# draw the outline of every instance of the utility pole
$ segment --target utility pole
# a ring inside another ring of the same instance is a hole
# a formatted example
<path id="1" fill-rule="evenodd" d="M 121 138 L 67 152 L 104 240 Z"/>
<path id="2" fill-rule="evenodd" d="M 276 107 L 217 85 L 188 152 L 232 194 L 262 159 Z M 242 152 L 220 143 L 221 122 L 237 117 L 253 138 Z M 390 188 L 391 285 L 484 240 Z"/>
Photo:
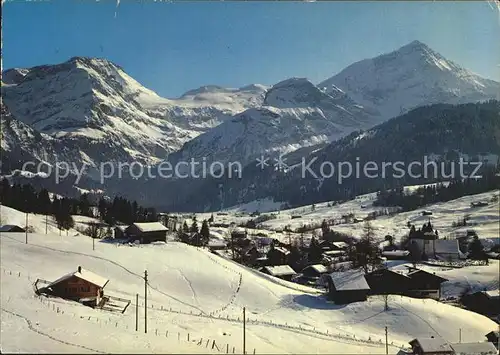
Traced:
<path id="1" fill-rule="evenodd" d="M 26 212 L 26 220 L 25 235 L 25 244 L 28 244 L 28 212 Z"/>
<path id="2" fill-rule="evenodd" d="M 386 325 L 385 327 L 385 336 L 386 350 L 386 354 L 389 354 L 388 349 L 388 329 Z"/>
<path id="3" fill-rule="evenodd" d="M 138 331 L 138 315 L 139 299 L 139 295 L 137 292 L 136 297 L 136 319 L 135 330 Z"/>
<path id="4" fill-rule="evenodd" d="M 459 343 L 461 343 L 461 328 L 459 328 Z"/>
<path id="5" fill-rule="evenodd" d="M 46 226 L 45 230 L 45 234 L 48 234 L 48 214 L 46 214 L 45 223 L 45 228 Z"/>
<path id="6" fill-rule="evenodd" d="M 95 249 L 95 239 L 96 238 L 92 237 L 93 245 L 93 252 Z"/>
<path id="7" fill-rule="evenodd" d="M 145 301 L 144 300 L 145 306 L 145 329 L 145 333 L 147 333 L 147 271 L 146 269 L 144 273 L 145 289 L 145 293 L 144 297 Z"/>
<path id="8" fill-rule="evenodd" d="M 246 353 L 246 310 L 244 306 L 243 308 L 243 354 L 245 355 Z"/>

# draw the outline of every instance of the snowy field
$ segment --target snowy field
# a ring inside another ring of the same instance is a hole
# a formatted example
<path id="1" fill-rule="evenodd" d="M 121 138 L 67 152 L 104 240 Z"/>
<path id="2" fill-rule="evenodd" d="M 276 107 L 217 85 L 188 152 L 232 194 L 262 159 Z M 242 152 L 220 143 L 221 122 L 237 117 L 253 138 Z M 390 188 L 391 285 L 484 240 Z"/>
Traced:
<path id="1" fill-rule="evenodd" d="M 419 228 L 430 219 L 433 225 L 438 231 L 441 237 L 464 234 L 469 229 L 474 229 L 480 238 L 497 238 L 500 234 L 499 202 L 490 202 L 488 206 L 472 208 L 470 202 L 489 201 L 495 196 L 499 196 L 500 190 L 490 192 L 476 195 L 467 196 L 446 202 L 426 206 L 409 212 L 399 213 L 389 216 L 380 216 L 371 221 L 377 235 L 381 239 L 388 234 L 393 235 L 397 241 L 410 231 L 407 225 L 408 221 Z M 263 222 L 261 227 L 269 231 L 281 231 L 288 225 L 293 231 L 303 225 L 314 224 L 319 225 L 324 219 L 329 220 L 333 219 L 340 220 L 342 216 L 352 213 L 357 218 L 362 219 L 372 212 L 385 210 L 385 207 L 376 207 L 372 205 L 376 197 L 375 193 L 358 196 L 356 199 L 331 207 L 327 202 L 314 205 L 314 211 L 311 205 L 290 209 L 272 212 L 277 218 Z M 227 215 L 220 216 L 214 213 L 215 223 L 243 223 L 253 218 L 243 214 L 238 206 L 228 210 Z M 364 222 L 354 223 L 338 224 L 331 227 L 335 231 L 342 232 L 357 237 L 362 235 Z M 470 225 L 465 227 L 453 227 L 452 224 L 466 215 L 470 215 L 469 221 Z M 197 214 L 198 220 L 209 219 L 211 214 Z M 278 234 L 272 236 L 285 242 L 286 234 Z M 423 216 L 422 211 L 432 211 L 432 216 Z M 270 208 L 276 205 L 271 201 L 267 201 Z M 409 190 L 415 189 L 419 186 L 409 186 Z M 317 228 L 317 234 L 321 235 L 321 229 Z M 246 205 L 242 205 L 244 211 Z"/>
<path id="2" fill-rule="evenodd" d="M 389 328 L 389 351 L 394 354 L 413 337 L 439 335 L 449 341 L 457 341 L 459 329 L 462 328 L 462 341 L 483 341 L 486 333 L 497 328 L 496 324 L 480 315 L 430 300 L 420 300 L 397 296 L 391 298 L 389 311 L 383 312 L 383 300 L 373 296 L 366 302 L 343 305 L 335 305 L 326 301 L 319 291 L 264 275 L 209 253 L 205 250 L 174 242 L 130 247 L 101 242 L 93 252 L 91 239 L 80 235 L 50 232 L 29 234 L 29 243 L 25 244 L 25 233 L 4 233 L 0 234 L 1 252 L 1 266 L 2 350 L 8 352 L 114 352 L 199 353 L 203 352 L 226 353 L 242 353 L 242 308 L 246 307 L 247 320 L 246 349 L 249 353 L 310 353 L 313 349 L 318 353 L 385 353 L 384 326 Z M 52 281 L 80 266 L 110 279 L 105 289 L 106 294 L 132 300 L 132 304 L 124 314 L 111 313 L 56 299 L 41 299 L 34 295 L 32 283 L 38 278 Z M 142 278 L 144 270 L 148 270 L 148 333 L 144 335 L 144 282 Z M 135 294 L 139 294 L 139 332 L 135 332 Z M 16 218 L 14 210 L 10 209 L 10 218 Z M 45 229 L 42 223 L 34 229 Z"/>

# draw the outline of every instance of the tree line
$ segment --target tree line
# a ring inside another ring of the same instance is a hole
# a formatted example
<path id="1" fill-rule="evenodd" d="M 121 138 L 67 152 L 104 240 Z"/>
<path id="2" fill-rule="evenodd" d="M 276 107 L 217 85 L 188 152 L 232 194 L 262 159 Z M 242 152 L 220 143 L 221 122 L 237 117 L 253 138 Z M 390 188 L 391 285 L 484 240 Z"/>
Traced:
<path id="1" fill-rule="evenodd" d="M 387 190 L 382 190 L 377 193 L 377 197 L 373 204 L 375 206 L 399 206 L 405 211 L 409 211 L 417 209 L 426 205 L 441 202 L 445 202 L 465 196 L 478 194 L 494 190 L 500 186 L 500 176 L 493 171 L 484 173 L 480 179 L 474 179 L 470 178 L 461 180 L 454 180 L 446 184 L 442 182 L 432 185 L 422 186 L 409 193 L 404 191 L 404 187 L 400 187 Z"/>
<path id="2" fill-rule="evenodd" d="M 0 181 L 0 201 L 3 205 L 11 207 L 22 212 L 49 215 L 53 216 L 59 229 L 63 230 L 67 230 L 74 227 L 74 221 L 71 215 L 80 215 L 97 218 L 110 225 L 114 225 L 117 221 L 130 224 L 136 222 L 158 221 L 155 208 L 145 208 L 141 206 L 135 201 L 130 201 L 121 197 L 116 197 L 112 200 L 101 197 L 97 203 L 93 201 L 88 193 L 84 193 L 78 198 L 58 197 L 56 194 L 51 196 L 48 190 L 43 188 L 38 191 L 30 184 L 16 184 L 10 185 L 9 181 L 5 178 Z M 97 205 L 97 209 L 92 208 Z"/>

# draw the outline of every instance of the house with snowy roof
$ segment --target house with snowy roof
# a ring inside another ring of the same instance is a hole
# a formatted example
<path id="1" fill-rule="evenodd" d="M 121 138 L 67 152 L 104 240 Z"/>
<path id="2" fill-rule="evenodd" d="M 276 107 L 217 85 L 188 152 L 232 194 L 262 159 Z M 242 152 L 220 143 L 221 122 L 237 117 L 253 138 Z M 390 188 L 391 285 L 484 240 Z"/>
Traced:
<path id="1" fill-rule="evenodd" d="M 260 269 L 261 272 L 269 275 L 289 281 L 296 275 L 296 272 L 288 265 L 278 265 L 276 266 L 266 266 Z"/>
<path id="2" fill-rule="evenodd" d="M 354 302 L 365 301 L 367 298 L 370 288 L 365 278 L 365 275 L 363 269 L 353 269 L 342 272 L 334 272 L 328 275 L 326 279 L 328 288 L 328 297 L 337 304 L 345 304 Z"/>
<path id="3" fill-rule="evenodd" d="M 142 243 L 149 243 L 157 241 L 162 241 L 166 242 L 166 239 L 168 228 L 159 222 L 143 222 L 141 223 L 134 223 L 125 229 L 125 233 L 127 237 L 133 240 L 138 240 Z"/>
<path id="4" fill-rule="evenodd" d="M 108 284 L 109 280 L 90 271 L 84 269 L 80 266 L 78 266 L 77 270 L 69 273 L 50 283 L 45 288 L 45 290 L 52 295 L 66 299 L 73 300 L 92 306 L 102 306 L 104 293 L 103 289 Z"/>

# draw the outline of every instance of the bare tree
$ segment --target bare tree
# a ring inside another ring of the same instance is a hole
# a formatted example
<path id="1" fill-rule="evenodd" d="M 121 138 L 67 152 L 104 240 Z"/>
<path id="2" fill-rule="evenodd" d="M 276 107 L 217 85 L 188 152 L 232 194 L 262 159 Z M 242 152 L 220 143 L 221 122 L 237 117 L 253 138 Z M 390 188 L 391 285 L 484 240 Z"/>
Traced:
<path id="1" fill-rule="evenodd" d="M 85 234 L 95 239 L 100 239 L 104 237 L 106 233 L 105 229 L 99 223 L 95 222 L 90 222 L 88 225 L 87 229 L 85 230 Z"/>

